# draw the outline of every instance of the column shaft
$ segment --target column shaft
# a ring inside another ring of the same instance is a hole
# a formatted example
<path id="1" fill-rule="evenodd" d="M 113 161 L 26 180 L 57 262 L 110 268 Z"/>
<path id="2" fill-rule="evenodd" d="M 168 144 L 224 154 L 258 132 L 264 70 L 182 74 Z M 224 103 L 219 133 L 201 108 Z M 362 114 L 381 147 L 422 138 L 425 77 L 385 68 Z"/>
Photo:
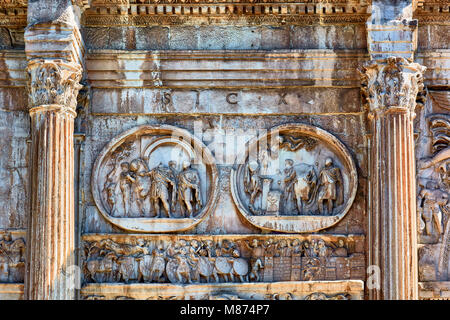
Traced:
<path id="1" fill-rule="evenodd" d="M 30 110 L 31 122 L 32 146 L 32 193 L 31 214 L 29 222 L 27 249 L 26 299 L 74 299 L 73 285 L 66 276 L 65 271 L 67 267 L 74 264 L 74 227 L 73 152 L 73 124 L 74 114 L 59 106 L 37 108 Z"/>
<path id="2" fill-rule="evenodd" d="M 417 251 L 416 228 L 415 171 L 413 129 L 413 120 L 409 111 L 403 110 L 390 112 L 380 117 L 375 117 L 371 121 L 373 136 L 371 155 L 371 209 L 369 223 L 370 237 L 373 241 L 369 246 L 370 262 L 379 266 L 381 271 L 381 290 L 371 290 L 370 299 L 417 299 Z"/>
<path id="3" fill-rule="evenodd" d="M 416 63 L 412 63 L 403 58 L 390 57 L 386 59 L 367 62 L 362 70 L 362 91 L 367 103 L 372 139 L 370 146 L 370 187 L 368 237 L 369 264 L 379 268 L 380 276 L 378 285 L 371 283 L 368 289 L 369 299 L 418 299 L 417 230 L 414 136 L 413 127 L 417 95 L 423 88 L 423 73 L 425 68 Z"/>

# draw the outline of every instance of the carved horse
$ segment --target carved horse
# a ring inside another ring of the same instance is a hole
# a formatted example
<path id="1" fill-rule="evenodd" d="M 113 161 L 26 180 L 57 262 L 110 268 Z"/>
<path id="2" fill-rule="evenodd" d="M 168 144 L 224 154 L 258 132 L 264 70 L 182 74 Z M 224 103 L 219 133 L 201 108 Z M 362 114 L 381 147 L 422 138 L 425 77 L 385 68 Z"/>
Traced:
<path id="1" fill-rule="evenodd" d="M 96 282 L 101 282 L 108 281 L 107 277 L 109 274 L 110 278 L 115 270 L 115 263 L 118 258 L 114 253 L 110 252 L 104 257 L 98 258 L 90 260 L 85 263 L 85 273 L 87 277 L 91 279 L 91 281 Z M 99 280 L 97 274 L 102 274 L 103 276 Z"/>

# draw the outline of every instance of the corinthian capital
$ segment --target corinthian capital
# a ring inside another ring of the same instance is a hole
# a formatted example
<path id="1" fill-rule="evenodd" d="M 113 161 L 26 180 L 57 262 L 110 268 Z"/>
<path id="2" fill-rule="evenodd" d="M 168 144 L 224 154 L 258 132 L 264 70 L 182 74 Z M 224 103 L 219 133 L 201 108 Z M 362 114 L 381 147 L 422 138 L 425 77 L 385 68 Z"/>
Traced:
<path id="1" fill-rule="evenodd" d="M 390 57 L 386 59 L 374 61 L 370 61 L 363 65 L 359 71 L 362 79 L 362 91 L 363 95 L 366 100 L 366 106 L 369 111 L 369 116 L 373 116 L 377 114 L 383 114 L 388 111 L 405 111 L 413 113 L 416 106 L 416 100 L 419 92 L 423 91 L 423 72 L 427 69 L 419 64 L 410 62 L 404 58 L 398 57 Z"/>
<path id="2" fill-rule="evenodd" d="M 75 63 L 67 63 L 60 60 L 56 60 L 34 59 L 29 62 L 27 69 L 29 77 L 28 85 L 29 95 L 29 107 L 31 108 L 49 105 L 58 105 L 75 111 L 78 92 L 82 87 L 79 82 L 82 76 L 82 69 L 80 65 Z"/>

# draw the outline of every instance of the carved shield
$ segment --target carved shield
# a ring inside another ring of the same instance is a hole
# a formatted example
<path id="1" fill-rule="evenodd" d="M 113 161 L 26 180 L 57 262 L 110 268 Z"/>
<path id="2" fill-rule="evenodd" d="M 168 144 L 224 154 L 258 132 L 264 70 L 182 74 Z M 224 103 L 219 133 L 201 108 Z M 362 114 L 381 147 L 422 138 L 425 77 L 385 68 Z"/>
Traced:
<path id="1" fill-rule="evenodd" d="M 178 278 L 177 280 L 176 272 L 178 267 L 178 263 L 176 259 L 171 259 L 167 262 L 166 267 L 166 273 L 168 278 L 171 283 L 178 283 Z"/>
<path id="2" fill-rule="evenodd" d="M 234 273 L 238 275 L 243 276 L 247 275 L 249 268 L 248 263 L 245 259 L 241 258 L 238 258 L 233 261 L 233 267 Z"/>
<path id="3" fill-rule="evenodd" d="M 217 257 L 215 262 L 215 266 L 218 272 L 222 274 L 228 274 L 231 272 L 232 268 L 231 262 L 230 264 L 227 257 Z"/>
<path id="4" fill-rule="evenodd" d="M 199 259 L 198 266 L 199 274 L 203 276 L 208 277 L 212 275 L 214 267 L 210 260 L 209 259 L 205 257 L 200 257 Z"/>

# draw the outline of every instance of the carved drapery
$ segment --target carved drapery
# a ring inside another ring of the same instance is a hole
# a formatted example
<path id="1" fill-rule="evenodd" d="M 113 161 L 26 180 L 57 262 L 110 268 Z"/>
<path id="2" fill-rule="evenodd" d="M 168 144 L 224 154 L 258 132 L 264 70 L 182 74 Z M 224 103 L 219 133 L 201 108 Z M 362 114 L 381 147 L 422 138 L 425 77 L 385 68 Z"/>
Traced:
<path id="1" fill-rule="evenodd" d="M 73 128 L 76 104 L 76 97 L 81 86 L 79 82 L 81 78 L 81 67 L 74 63 L 67 63 L 60 60 L 49 60 L 38 59 L 30 61 L 27 68 L 29 76 L 28 88 L 29 92 L 29 111 L 31 119 L 32 152 L 31 175 L 32 182 L 31 197 L 31 209 L 28 228 L 27 243 L 27 257 L 25 283 L 25 299 L 74 299 L 74 289 L 73 280 L 67 272 L 67 267 L 74 265 L 74 201 Z"/>
<path id="2" fill-rule="evenodd" d="M 362 91 L 367 101 L 372 137 L 370 144 L 370 198 L 368 242 L 369 254 L 368 264 L 380 267 L 381 274 L 379 291 L 375 286 L 369 290 L 369 299 L 417 299 L 417 248 L 415 163 L 413 121 L 415 113 L 417 95 L 423 88 L 422 77 L 425 67 L 415 63 L 410 63 L 403 58 L 393 57 L 381 60 L 368 62 L 362 69 Z"/>

